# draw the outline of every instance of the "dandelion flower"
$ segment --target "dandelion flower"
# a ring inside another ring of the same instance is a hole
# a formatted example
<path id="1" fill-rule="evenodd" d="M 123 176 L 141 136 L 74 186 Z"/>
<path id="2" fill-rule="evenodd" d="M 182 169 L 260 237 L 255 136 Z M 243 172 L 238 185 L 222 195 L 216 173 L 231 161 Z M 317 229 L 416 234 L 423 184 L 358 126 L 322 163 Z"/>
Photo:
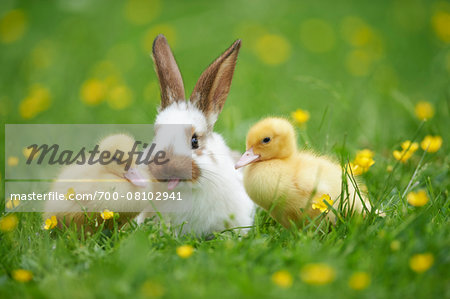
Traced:
<path id="1" fill-rule="evenodd" d="M 25 14 L 22 10 L 17 9 L 9 11 L 6 15 L 1 18 L 0 23 L 0 42 L 7 44 L 15 42 L 21 39 L 26 31 L 27 25 L 27 18 Z"/>
<path id="2" fill-rule="evenodd" d="M 141 294 L 142 294 L 144 298 L 156 298 L 161 297 L 165 294 L 165 290 L 163 286 L 155 281 L 147 280 L 141 287 Z"/>
<path id="3" fill-rule="evenodd" d="M 6 232 L 10 232 L 14 230 L 17 226 L 18 222 L 17 216 L 13 214 L 10 214 L 0 218 L 0 231 Z"/>
<path id="4" fill-rule="evenodd" d="M 17 281 L 20 282 L 27 282 L 31 280 L 32 280 L 33 276 L 32 272 L 28 270 L 21 269 L 17 269 L 17 270 L 12 271 L 12 278 Z"/>
<path id="5" fill-rule="evenodd" d="M 12 200 L 8 199 L 10 200 L 6 200 L 6 202 L 5 206 L 7 210 L 10 210 L 14 208 L 13 205 Z"/>
<path id="6" fill-rule="evenodd" d="M 184 245 L 177 247 L 176 252 L 178 256 L 185 259 L 190 257 L 193 253 L 194 252 L 194 248 L 190 245 Z"/>
<path id="7" fill-rule="evenodd" d="M 297 124 L 302 125 L 306 123 L 309 120 L 310 116 L 309 112 L 305 110 L 299 109 L 295 110 L 297 111 L 292 112 L 292 117 Z"/>
<path id="8" fill-rule="evenodd" d="M 257 56 L 264 64 L 274 66 L 279 65 L 285 62 L 290 58 L 292 50 L 289 41 L 281 35 L 271 34 L 264 34 L 258 38 L 255 44 L 254 50 Z"/>
<path id="9" fill-rule="evenodd" d="M 274 273 L 271 278 L 273 282 L 274 283 L 278 286 L 282 288 L 287 288 L 291 287 L 293 283 L 293 279 L 291 274 L 288 271 L 282 270 Z"/>
<path id="10" fill-rule="evenodd" d="M 70 187 L 69 189 L 68 187 L 67 193 L 65 195 L 65 200 L 73 200 L 75 195 L 75 191 L 74 188 Z"/>
<path id="11" fill-rule="evenodd" d="M 88 105 L 93 106 L 97 105 L 103 101 L 106 95 L 106 85 L 101 81 L 97 79 L 93 78 L 88 80 L 84 82 L 81 88 L 80 94 L 83 102 Z"/>
<path id="12" fill-rule="evenodd" d="M 16 200 L 11 200 L 9 197 L 6 201 L 6 205 L 5 203 L 6 209 L 10 210 L 15 208 L 20 205 L 20 200 L 14 199 Z"/>
<path id="13" fill-rule="evenodd" d="M 8 166 L 9 166 L 13 167 L 18 165 L 19 161 L 18 157 L 14 156 L 10 156 L 12 157 L 8 157 L 7 162 Z"/>
<path id="14" fill-rule="evenodd" d="M 353 162 L 350 163 L 350 167 L 353 174 L 354 175 L 360 175 L 368 171 L 369 169 L 375 162 L 373 159 L 374 154 L 372 150 L 367 149 L 363 149 L 363 150 L 357 152 L 356 156 Z"/>
<path id="15" fill-rule="evenodd" d="M 40 113 L 46 110 L 50 107 L 51 99 L 51 95 L 49 89 L 39 84 L 35 84 L 31 86 L 28 96 L 22 100 L 19 106 L 19 112 L 22 118 L 27 119 L 32 119 Z"/>
<path id="16" fill-rule="evenodd" d="M 117 110 L 121 110 L 126 108 L 132 103 L 133 99 L 133 94 L 132 92 L 127 86 L 123 85 L 120 85 L 113 87 L 108 96 L 108 97 L 107 101 L 109 106 L 113 109 Z"/>
<path id="17" fill-rule="evenodd" d="M 357 152 L 355 160 L 357 160 L 363 158 L 373 158 L 374 156 L 374 152 L 372 150 L 366 149 L 364 149 Z"/>
<path id="18" fill-rule="evenodd" d="M 392 251 L 397 251 L 401 248 L 401 244 L 400 241 L 396 240 L 394 240 L 390 243 L 390 247 Z"/>
<path id="19" fill-rule="evenodd" d="M 56 216 L 51 216 L 51 218 L 47 218 L 45 221 L 44 229 L 47 230 L 49 230 L 55 228 L 57 224 L 57 220 Z"/>
<path id="20" fill-rule="evenodd" d="M 425 190 L 421 190 L 417 192 L 411 192 L 407 195 L 407 199 L 408 203 L 416 207 L 421 207 L 428 203 L 429 199 Z"/>
<path id="21" fill-rule="evenodd" d="M 402 151 L 395 150 L 393 153 L 394 158 L 397 160 L 401 161 L 402 163 L 406 163 L 411 157 L 418 148 L 419 147 L 418 143 L 414 142 L 415 143 L 410 143 L 412 142 L 408 140 L 404 142 L 403 142 L 401 146 L 402 147 Z"/>
<path id="22" fill-rule="evenodd" d="M 432 17 L 432 25 L 435 32 L 435 33 L 440 40 L 446 43 L 450 43 L 450 13 L 442 10 L 437 10 Z"/>
<path id="23" fill-rule="evenodd" d="M 434 109 L 433 105 L 429 102 L 423 101 L 421 101 L 417 103 L 415 107 L 415 113 L 416 117 L 420 120 L 424 120 L 431 119 L 434 115 Z"/>
<path id="24" fill-rule="evenodd" d="M 359 77 L 363 77 L 368 75 L 371 71 L 373 67 L 373 58 L 367 50 L 361 49 L 355 49 L 350 52 L 347 56 L 345 63 L 346 68 L 349 73 L 354 76 Z"/>
<path id="25" fill-rule="evenodd" d="M 328 205 L 324 202 L 326 202 L 331 206 L 333 205 L 333 201 L 329 195 L 327 194 L 323 194 L 322 196 L 316 199 L 312 205 L 313 210 L 314 209 L 318 209 L 322 213 L 328 210 Z"/>
<path id="26" fill-rule="evenodd" d="M 420 145 L 423 150 L 432 153 L 437 152 L 441 147 L 443 142 L 442 137 L 438 136 L 435 136 L 427 135 L 423 140 Z"/>
<path id="27" fill-rule="evenodd" d="M 415 272 L 420 273 L 422 273 L 426 271 L 432 266 L 434 262 L 434 258 L 433 254 L 429 253 L 424 253 L 422 254 L 416 254 L 411 257 L 409 261 L 409 265 L 411 269 Z"/>
<path id="28" fill-rule="evenodd" d="M 33 148 L 29 148 L 27 147 L 25 148 L 24 148 L 22 152 L 24 156 L 27 160 L 29 159 L 33 151 Z M 37 156 L 38 152 L 36 152 L 31 158 L 32 160 Z"/>
<path id="29" fill-rule="evenodd" d="M 368 273 L 364 272 L 355 272 L 350 278 L 348 283 L 350 288 L 354 289 L 355 290 L 361 290 L 365 289 L 370 285 L 371 279 Z"/>
<path id="30" fill-rule="evenodd" d="M 322 263 L 311 263 L 313 264 L 308 264 L 304 266 L 301 270 L 300 276 L 302 280 L 306 283 L 313 285 L 324 285 L 334 281 L 336 274 L 334 269 L 330 266 L 326 264 Z"/>
<path id="31" fill-rule="evenodd" d="M 101 218 L 105 220 L 106 220 L 110 219 L 114 217 L 114 212 L 111 211 L 107 209 L 106 209 L 102 212 L 101 213 Z"/>

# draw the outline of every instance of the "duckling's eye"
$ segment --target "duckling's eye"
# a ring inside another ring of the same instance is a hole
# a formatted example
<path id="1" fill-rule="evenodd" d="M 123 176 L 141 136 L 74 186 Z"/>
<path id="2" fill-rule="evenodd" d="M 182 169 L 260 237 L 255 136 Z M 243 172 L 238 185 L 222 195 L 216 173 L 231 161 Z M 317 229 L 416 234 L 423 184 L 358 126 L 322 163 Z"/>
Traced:
<path id="1" fill-rule="evenodd" d="M 197 135 L 196 136 L 195 132 L 191 139 L 191 145 L 192 149 L 198 149 L 199 145 L 199 143 Z"/>
<path id="2" fill-rule="evenodd" d="M 271 138 L 269 137 L 265 137 L 262 141 L 263 144 L 266 144 L 270 142 L 271 140 Z"/>

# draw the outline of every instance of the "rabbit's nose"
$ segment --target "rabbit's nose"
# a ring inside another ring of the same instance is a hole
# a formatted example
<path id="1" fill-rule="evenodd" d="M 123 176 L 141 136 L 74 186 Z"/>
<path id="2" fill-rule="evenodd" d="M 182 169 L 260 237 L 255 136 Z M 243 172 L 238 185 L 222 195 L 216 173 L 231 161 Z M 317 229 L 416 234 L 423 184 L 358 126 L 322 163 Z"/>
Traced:
<path id="1" fill-rule="evenodd" d="M 160 181 L 165 182 L 174 179 L 187 180 L 191 180 L 193 176 L 193 166 L 192 157 L 188 156 L 174 155 L 170 155 L 168 158 L 168 162 L 159 165 L 155 163 L 149 163 L 149 169 L 154 178 Z"/>

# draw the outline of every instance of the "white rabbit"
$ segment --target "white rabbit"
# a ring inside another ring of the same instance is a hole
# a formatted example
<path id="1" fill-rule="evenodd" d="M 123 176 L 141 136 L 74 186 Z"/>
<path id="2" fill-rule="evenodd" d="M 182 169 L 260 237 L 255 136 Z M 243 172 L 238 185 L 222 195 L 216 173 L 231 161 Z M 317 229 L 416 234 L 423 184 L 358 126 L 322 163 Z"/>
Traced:
<path id="1" fill-rule="evenodd" d="M 214 125 L 222 109 L 228 94 L 240 46 L 240 39 L 235 42 L 202 73 L 188 101 L 186 101 L 182 77 L 167 41 L 163 35 L 158 35 L 155 40 L 153 46 L 153 57 L 157 74 L 159 78 L 161 93 L 161 104 L 155 123 L 155 136 L 156 144 L 164 138 L 166 148 L 174 152 L 174 156 L 168 164 L 162 168 L 150 163 L 149 168 L 153 176 L 163 182 L 167 182 L 168 190 L 192 192 L 189 205 L 181 205 L 172 212 L 163 214 L 173 225 L 182 227 L 181 233 L 191 233 L 200 236 L 222 231 L 229 228 L 247 227 L 253 224 L 254 205 L 248 196 L 244 188 L 241 174 L 234 169 L 235 162 L 232 153 L 221 136 L 213 131 Z M 184 124 L 190 125 L 188 130 L 184 130 L 181 139 L 188 151 L 179 150 L 173 142 L 180 142 L 179 134 L 162 129 L 165 125 Z M 171 141 L 167 135 L 179 136 Z M 183 180 L 183 175 L 188 171 L 188 179 Z M 149 213 L 143 217 L 153 215 Z"/>
<path id="2" fill-rule="evenodd" d="M 101 221 L 100 212 L 106 209 L 115 212 L 120 212 L 117 220 L 119 227 L 135 217 L 149 204 L 145 202 L 127 199 L 127 192 L 140 192 L 150 185 L 150 177 L 147 171 L 138 168 L 133 160 L 128 170 L 125 169 L 127 163 L 119 163 L 127 160 L 129 151 L 133 148 L 135 142 L 133 138 L 124 134 L 116 134 L 107 136 L 99 142 L 99 152 L 108 151 L 112 156 L 119 150 L 127 155 L 121 158 L 116 157 L 109 163 L 104 164 L 96 163 L 91 165 L 87 164 L 78 165 L 76 164 L 64 167 L 52 187 L 51 191 L 66 195 L 67 200 L 59 201 L 47 201 L 45 205 L 44 220 L 53 216 L 57 217 L 59 228 L 64 222 L 67 226 L 73 221 L 79 228 L 87 223 L 86 213 Z M 97 197 L 93 200 L 76 200 L 76 195 L 94 196 L 97 192 Z M 113 199 L 113 193 L 117 194 L 118 198 Z M 107 192 L 100 197 L 100 192 Z M 91 230 L 88 226 L 84 230 Z M 113 223 L 110 220 L 107 224 Z"/>

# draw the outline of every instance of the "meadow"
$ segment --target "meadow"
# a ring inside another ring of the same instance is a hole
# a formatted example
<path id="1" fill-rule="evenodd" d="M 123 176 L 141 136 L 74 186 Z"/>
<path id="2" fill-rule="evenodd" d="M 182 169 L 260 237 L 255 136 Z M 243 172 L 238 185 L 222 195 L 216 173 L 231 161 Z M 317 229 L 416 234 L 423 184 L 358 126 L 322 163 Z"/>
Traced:
<path id="1" fill-rule="evenodd" d="M 5 205 L 15 205 L 5 197 L 5 170 L 25 161 L 24 153 L 0 157 L 0 298 L 179 298 L 183 297 L 252 298 L 450 298 L 449 151 L 450 105 L 450 2 L 418 0 L 372 1 L 299 1 L 277 0 L 249 1 L 164 1 L 160 0 L 94 1 L 4 1 L 0 5 L 0 82 L 1 148 L 5 143 L 5 124 L 149 124 L 153 122 L 159 102 L 159 88 L 150 53 L 153 40 L 157 34 L 165 34 L 175 54 L 188 94 L 208 64 L 237 39 L 243 39 L 230 94 L 214 130 L 222 134 L 231 148 L 244 152 L 247 129 L 264 116 L 285 116 L 297 124 L 298 146 L 334 157 L 344 165 L 350 162 L 367 187 L 370 199 L 375 207 L 385 212 L 386 217 L 345 217 L 334 226 L 313 223 L 297 230 L 287 230 L 272 220 L 265 211 L 258 210 L 253 227 L 242 237 L 232 230 L 217 233 L 213 238 L 177 237 L 172 229 L 148 220 L 142 225 L 131 224 L 122 230 L 99 231 L 80 239 L 73 229 L 45 228 L 40 213 L 4 213 Z"/>

